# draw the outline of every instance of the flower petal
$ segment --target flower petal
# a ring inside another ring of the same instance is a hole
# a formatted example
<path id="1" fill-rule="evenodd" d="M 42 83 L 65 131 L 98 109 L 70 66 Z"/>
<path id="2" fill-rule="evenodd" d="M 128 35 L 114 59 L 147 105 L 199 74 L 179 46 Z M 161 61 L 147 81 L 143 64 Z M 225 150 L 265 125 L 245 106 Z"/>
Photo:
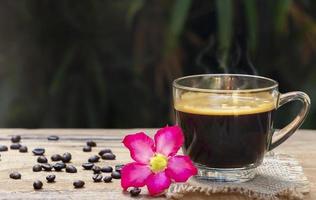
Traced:
<path id="1" fill-rule="evenodd" d="M 123 144 L 129 149 L 131 157 L 136 161 L 140 163 L 147 164 L 149 163 L 150 159 L 154 154 L 154 143 L 152 139 L 144 133 L 143 132 L 139 132 L 141 133 L 132 134 L 125 136 L 125 138 L 123 140 Z"/>
<path id="2" fill-rule="evenodd" d="M 182 146 L 184 139 L 182 131 L 178 126 L 170 126 L 172 127 L 167 127 L 159 129 L 155 135 L 156 152 L 160 153 L 168 157 L 169 156 L 175 155 L 181 146 Z"/>
<path id="3" fill-rule="evenodd" d="M 158 195 L 162 193 L 166 189 L 170 187 L 171 181 L 169 177 L 167 176 L 166 176 L 165 172 L 161 172 L 159 173 L 154 173 L 149 176 L 146 182 L 147 187 L 150 195 Z"/>
<path id="4" fill-rule="evenodd" d="M 197 169 L 193 164 L 189 157 L 187 156 L 183 156 L 177 155 L 179 156 L 174 156 L 170 158 L 168 162 L 168 166 L 166 170 L 165 171 L 168 176 L 169 177 L 177 182 L 185 182 L 189 178 L 192 176 L 197 174 Z"/>
<path id="5" fill-rule="evenodd" d="M 148 165 L 140 164 L 141 163 L 132 162 L 134 163 L 129 163 L 124 166 L 121 171 L 121 185 L 124 190 L 125 190 L 129 187 L 141 187 L 145 186 L 147 178 L 152 174 L 152 173 Z"/>

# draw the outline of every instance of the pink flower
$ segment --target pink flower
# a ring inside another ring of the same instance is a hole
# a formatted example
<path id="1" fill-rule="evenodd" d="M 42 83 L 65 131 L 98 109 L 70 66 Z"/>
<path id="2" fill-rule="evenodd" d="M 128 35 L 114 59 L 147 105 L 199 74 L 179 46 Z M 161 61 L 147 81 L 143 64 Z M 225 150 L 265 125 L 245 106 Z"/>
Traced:
<path id="1" fill-rule="evenodd" d="M 154 137 L 154 141 L 143 132 L 127 135 L 123 140 L 123 144 L 129 149 L 131 157 L 136 162 L 132 162 L 125 165 L 121 171 L 121 187 L 125 190 L 129 187 L 142 187 L 146 185 L 151 196 L 152 195 L 158 195 L 168 188 L 172 182 L 185 182 L 188 178 L 197 173 L 197 170 L 188 156 L 175 155 L 182 145 L 184 140 L 182 130 L 177 126 L 172 126 L 170 127 L 166 127 L 158 130 Z"/>

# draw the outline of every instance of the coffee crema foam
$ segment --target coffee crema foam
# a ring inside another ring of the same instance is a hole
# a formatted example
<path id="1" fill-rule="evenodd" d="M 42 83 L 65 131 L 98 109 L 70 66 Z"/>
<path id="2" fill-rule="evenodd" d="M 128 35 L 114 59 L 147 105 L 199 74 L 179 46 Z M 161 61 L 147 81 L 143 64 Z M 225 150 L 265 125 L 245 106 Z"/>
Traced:
<path id="1" fill-rule="evenodd" d="M 198 93 L 188 92 L 183 94 L 175 100 L 175 109 L 179 111 L 189 113 L 203 115 L 239 115 L 254 114 L 259 113 L 268 112 L 276 108 L 276 98 L 271 95 L 266 93 L 250 94 L 233 94 L 218 94 Z"/>

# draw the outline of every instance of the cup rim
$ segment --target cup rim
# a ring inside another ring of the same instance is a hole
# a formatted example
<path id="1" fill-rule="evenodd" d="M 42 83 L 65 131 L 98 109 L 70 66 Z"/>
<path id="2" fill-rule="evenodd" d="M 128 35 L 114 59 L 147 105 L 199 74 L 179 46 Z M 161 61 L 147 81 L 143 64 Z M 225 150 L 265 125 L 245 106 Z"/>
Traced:
<path id="1" fill-rule="evenodd" d="M 195 92 L 212 93 L 237 93 L 235 92 L 241 93 L 245 93 L 262 92 L 272 90 L 278 88 L 279 83 L 276 81 L 270 78 L 265 77 L 256 75 L 240 74 L 197 74 L 195 75 L 184 76 L 179 78 L 178 78 L 173 81 L 173 87 L 177 89 L 181 89 Z M 240 89 L 228 90 L 210 89 L 200 88 L 194 87 L 184 86 L 178 83 L 180 81 L 186 79 L 198 77 L 226 77 L 224 76 L 237 77 L 247 77 L 261 79 L 266 81 L 270 81 L 272 84 L 271 86 L 259 88 L 251 89 Z"/>

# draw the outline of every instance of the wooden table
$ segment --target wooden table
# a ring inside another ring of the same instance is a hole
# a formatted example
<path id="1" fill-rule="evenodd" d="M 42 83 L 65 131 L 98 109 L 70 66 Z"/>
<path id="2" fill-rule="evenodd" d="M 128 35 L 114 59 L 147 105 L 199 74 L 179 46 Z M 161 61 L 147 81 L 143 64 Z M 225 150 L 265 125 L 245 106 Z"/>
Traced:
<path id="1" fill-rule="evenodd" d="M 134 199 L 130 197 L 128 193 L 122 192 L 119 180 L 115 180 L 111 183 L 94 183 L 92 180 L 92 172 L 82 169 L 81 164 L 86 161 L 92 155 L 97 155 L 98 151 L 105 147 L 111 148 L 118 158 L 113 161 L 102 161 L 98 163 L 99 166 L 122 164 L 130 161 L 128 150 L 122 147 L 121 140 L 124 135 L 142 130 L 152 135 L 155 133 L 155 129 L 115 129 L 108 130 L 82 129 L 39 129 L 35 130 L 17 129 L 0 129 L 0 144 L 10 145 L 10 137 L 13 135 L 22 135 L 22 144 L 27 145 L 29 149 L 29 153 L 20 153 L 16 150 L 10 150 L 7 152 L 1 152 L 0 171 L 0 199 L 113 199 L 117 200 Z M 311 183 L 311 193 L 305 196 L 307 200 L 316 200 L 316 131 L 301 130 L 274 151 L 294 155 L 301 163 L 308 178 Z M 36 157 L 32 155 L 31 150 L 36 147 L 45 147 L 46 151 L 45 155 L 48 157 L 56 153 L 61 154 L 65 152 L 69 152 L 73 154 L 72 164 L 76 166 L 79 172 L 75 174 L 71 174 L 63 172 L 32 172 L 32 167 L 36 162 Z M 94 148 L 92 152 L 86 153 L 81 150 L 88 139 L 96 140 L 98 146 Z M 229 196 L 216 195 L 212 199 L 222 200 L 223 199 L 238 200 L 246 198 L 239 195 Z M 74 189 L 72 184 L 75 179 L 83 179 L 86 183 L 85 188 L 79 189 Z M 42 180 L 44 184 L 43 189 L 39 191 L 34 191 L 32 184 L 35 179 Z M 19 171 L 22 175 L 22 180 L 13 180 L 8 177 L 11 171 Z M 56 174 L 56 183 L 46 183 L 45 178 L 48 174 Z M 59 135 L 60 141 L 48 141 L 46 137 L 50 135 Z M 162 197 L 156 198 L 151 198 L 146 195 L 141 195 L 138 199 L 153 199 L 162 200 Z M 185 199 L 207 199 L 202 197 L 189 197 Z"/>

